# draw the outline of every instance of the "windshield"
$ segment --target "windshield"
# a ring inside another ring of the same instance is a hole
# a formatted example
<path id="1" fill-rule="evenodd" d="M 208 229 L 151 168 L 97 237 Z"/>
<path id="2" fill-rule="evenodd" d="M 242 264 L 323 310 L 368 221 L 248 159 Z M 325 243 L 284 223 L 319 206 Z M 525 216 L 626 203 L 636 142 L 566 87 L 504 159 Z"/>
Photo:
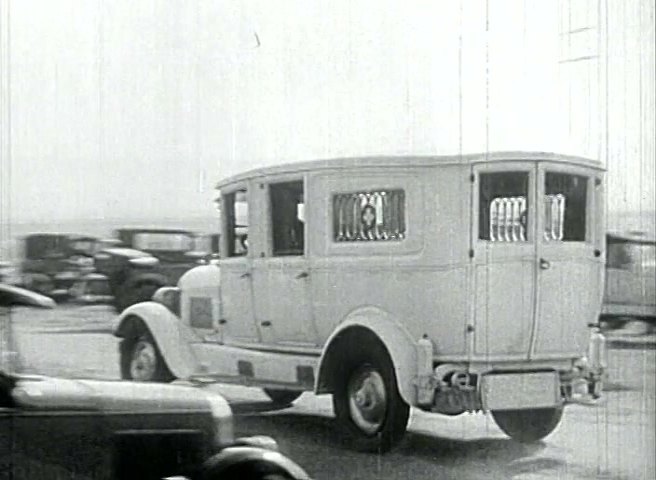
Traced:
<path id="1" fill-rule="evenodd" d="M 111 295 L 108 282 L 105 280 L 97 279 L 99 280 L 89 280 L 87 284 L 86 293 L 94 295 Z"/>
<path id="2" fill-rule="evenodd" d="M 35 236 L 26 238 L 25 243 L 25 257 L 29 259 L 38 259 L 50 256 L 63 254 L 66 240 L 64 236 L 46 235 L 48 236 Z"/>
<path id="3" fill-rule="evenodd" d="M 644 244 L 628 242 L 620 242 L 618 243 L 609 243 L 608 248 L 608 267 L 628 270 L 632 270 L 646 268 L 652 268 L 656 267 L 656 245 L 652 244 Z"/>
<path id="4" fill-rule="evenodd" d="M 90 240 L 73 240 L 69 246 L 71 251 L 78 253 L 89 255 L 93 255 L 96 251 L 97 242 Z"/>
<path id="5" fill-rule="evenodd" d="M 141 250 L 154 251 L 175 251 L 184 252 L 192 250 L 194 246 L 194 240 L 192 236 L 182 233 L 139 233 L 134 236 L 133 242 L 134 248 Z"/>
<path id="6" fill-rule="evenodd" d="M 656 266 L 656 245 L 646 244 L 629 244 L 626 249 L 631 262 L 643 267 L 652 267 Z"/>

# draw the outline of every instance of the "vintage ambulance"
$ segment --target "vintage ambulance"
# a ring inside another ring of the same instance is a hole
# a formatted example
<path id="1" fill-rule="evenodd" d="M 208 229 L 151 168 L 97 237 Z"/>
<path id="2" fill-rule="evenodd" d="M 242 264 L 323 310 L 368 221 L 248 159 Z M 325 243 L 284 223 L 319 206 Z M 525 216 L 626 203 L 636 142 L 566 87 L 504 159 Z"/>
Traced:
<path id="1" fill-rule="evenodd" d="M 344 436 L 357 449 L 385 452 L 401 439 L 407 427 L 410 407 L 447 415 L 489 411 L 501 429 L 517 441 L 535 441 L 548 435 L 559 423 L 565 403 L 600 395 L 606 346 L 597 325 L 603 290 L 604 258 L 604 186 L 602 165 L 589 159 L 537 152 L 501 152 L 462 156 L 346 158 L 262 168 L 221 181 L 221 260 L 187 271 L 176 287 L 161 288 L 150 301 L 132 306 L 121 314 L 115 333 L 120 339 L 122 377 L 139 381 L 170 381 L 177 377 L 199 382 L 226 382 L 262 387 L 274 402 L 289 404 L 305 391 L 333 395 L 334 411 Z"/>

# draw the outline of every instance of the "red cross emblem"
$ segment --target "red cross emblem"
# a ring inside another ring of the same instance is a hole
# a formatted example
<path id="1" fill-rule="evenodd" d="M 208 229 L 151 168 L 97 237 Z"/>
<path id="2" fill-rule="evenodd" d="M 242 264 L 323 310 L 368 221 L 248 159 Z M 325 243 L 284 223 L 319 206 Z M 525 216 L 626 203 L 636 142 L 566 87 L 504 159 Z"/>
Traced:
<path id="1" fill-rule="evenodd" d="M 367 229 L 372 228 L 375 224 L 376 219 L 376 215 L 375 208 L 371 205 L 367 205 L 362 209 L 361 220 Z"/>

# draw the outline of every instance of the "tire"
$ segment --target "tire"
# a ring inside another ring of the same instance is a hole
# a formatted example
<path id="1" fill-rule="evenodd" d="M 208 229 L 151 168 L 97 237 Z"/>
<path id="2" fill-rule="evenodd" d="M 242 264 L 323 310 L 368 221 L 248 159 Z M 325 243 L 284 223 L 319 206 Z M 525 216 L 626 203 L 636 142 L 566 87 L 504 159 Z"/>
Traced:
<path id="1" fill-rule="evenodd" d="M 537 442 L 551 433 L 557 427 L 562 417 L 563 407 L 555 408 L 519 410 L 492 411 L 492 415 L 499 428 L 510 437 L 518 442 L 527 443 Z"/>
<path id="2" fill-rule="evenodd" d="M 410 408 L 400 395 L 392 362 L 385 348 L 379 344 L 374 344 L 350 359 L 342 366 L 333 394 L 333 405 L 339 428 L 347 444 L 352 448 L 359 451 L 384 453 L 388 451 L 402 439 L 407 429 Z"/>
<path id="3" fill-rule="evenodd" d="M 303 392 L 301 391 L 284 390 L 270 389 L 265 388 L 264 390 L 265 394 L 269 397 L 274 404 L 282 406 L 286 406 L 291 405 L 294 401 L 300 397 Z"/>
<path id="4" fill-rule="evenodd" d="M 245 479 L 252 480 L 295 480 L 295 478 L 281 469 L 276 467 L 259 462 L 249 462 L 245 461 L 232 466 L 226 467 L 218 465 L 213 468 L 203 471 L 200 476 L 200 480 L 241 480 Z"/>
<path id="5" fill-rule="evenodd" d="M 165 362 L 152 336 L 144 326 L 139 326 L 131 336 L 123 339 L 120 344 L 120 363 L 122 379 L 146 382 L 160 382 L 167 383 L 176 379 L 170 371 Z"/>

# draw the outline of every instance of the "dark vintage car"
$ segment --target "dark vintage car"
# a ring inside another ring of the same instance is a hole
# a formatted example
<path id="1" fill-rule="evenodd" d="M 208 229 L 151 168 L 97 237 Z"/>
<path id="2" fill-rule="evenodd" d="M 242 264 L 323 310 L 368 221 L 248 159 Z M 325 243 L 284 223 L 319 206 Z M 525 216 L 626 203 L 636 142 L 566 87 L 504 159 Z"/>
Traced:
<path id="1" fill-rule="evenodd" d="M 40 233 L 27 235 L 23 240 L 24 252 L 24 258 L 21 265 L 23 286 L 33 291 L 56 298 L 64 299 L 68 297 L 69 288 L 83 275 L 93 271 L 93 256 L 98 248 L 99 242 L 95 237 L 81 235 Z"/>
<path id="2" fill-rule="evenodd" d="M 150 299 L 156 290 L 161 287 L 175 285 L 182 274 L 202 262 L 207 257 L 207 252 L 196 250 L 196 235 L 190 231 L 177 229 L 149 229 L 141 228 L 115 230 L 115 236 L 119 243 L 115 247 L 103 249 L 94 256 L 96 271 L 107 276 L 111 293 L 114 298 L 114 305 L 119 312 L 133 304 Z"/>
<path id="3" fill-rule="evenodd" d="M 606 237 L 607 247 L 607 256 L 604 301 L 602 308 L 602 321 L 612 327 L 621 327 L 627 323 L 637 320 L 644 323 L 646 328 L 654 328 L 656 321 L 656 235 L 641 231 L 620 232 L 608 233 Z"/>
<path id="4" fill-rule="evenodd" d="M 55 304 L 49 298 L 15 287 L 0 284 L 0 350 L 3 354 L 0 366 L 0 479 L 22 480 L 57 479 L 156 479 L 170 477 L 195 480 L 280 479 L 309 479 L 308 475 L 296 464 L 277 451 L 276 443 L 267 437 L 234 438 L 231 408 L 219 394 L 187 386 L 115 381 L 81 380 L 62 379 L 12 373 L 14 347 L 10 334 L 9 314 L 11 306 L 22 305 L 50 308 Z"/>

